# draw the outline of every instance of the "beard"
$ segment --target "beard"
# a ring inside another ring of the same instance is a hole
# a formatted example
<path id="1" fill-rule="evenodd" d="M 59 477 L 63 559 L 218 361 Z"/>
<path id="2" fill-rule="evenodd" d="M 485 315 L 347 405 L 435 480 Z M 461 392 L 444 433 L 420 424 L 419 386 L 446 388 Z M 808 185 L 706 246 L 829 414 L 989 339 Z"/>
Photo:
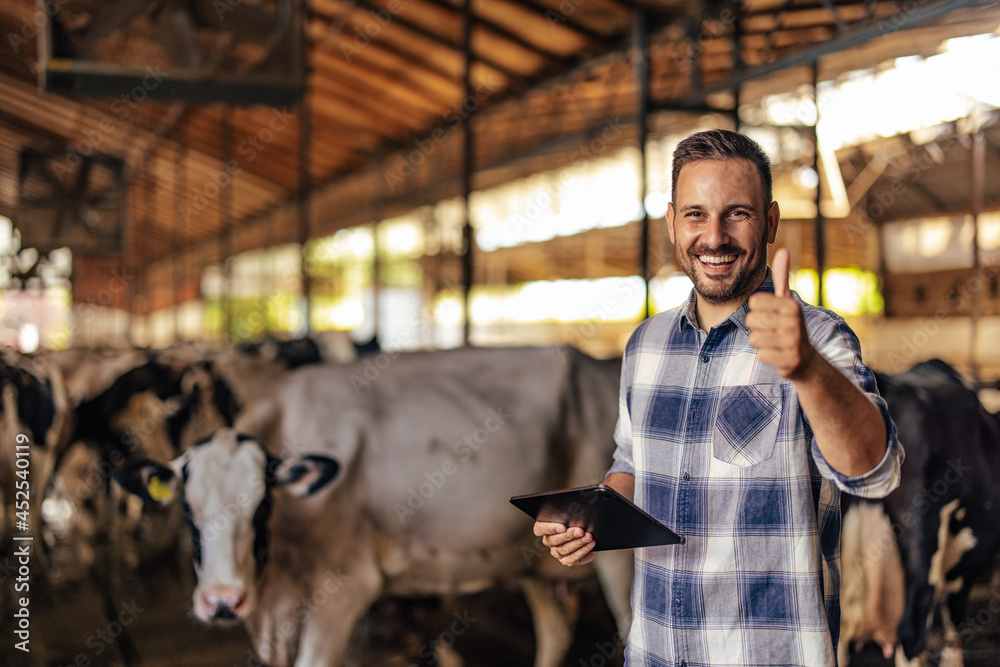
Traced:
<path id="1" fill-rule="evenodd" d="M 692 281 L 696 292 L 707 301 L 713 303 L 726 303 L 747 298 L 758 287 L 766 272 L 767 246 L 767 238 L 763 236 L 754 265 L 740 264 L 748 255 L 747 250 L 734 245 L 724 244 L 716 248 L 700 245 L 692 246 L 685 254 L 678 251 L 677 255 L 684 271 Z M 698 270 L 700 263 L 698 257 L 703 255 L 735 255 L 735 272 L 724 276 L 714 276 Z"/>

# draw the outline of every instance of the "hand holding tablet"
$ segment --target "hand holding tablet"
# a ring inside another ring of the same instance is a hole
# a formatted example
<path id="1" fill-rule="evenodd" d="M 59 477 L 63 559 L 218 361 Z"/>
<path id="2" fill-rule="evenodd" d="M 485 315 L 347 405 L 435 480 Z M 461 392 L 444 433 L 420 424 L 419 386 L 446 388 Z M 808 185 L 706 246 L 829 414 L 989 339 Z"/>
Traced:
<path id="1" fill-rule="evenodd" d="M 572 528 L 578 527 L 592 535 L 595 543 L 591 551 L 598 551 L 684 543 L 682 538 L 605 483 L 581 487 L 511 497 L 510 502 L 537 521 L 560 524 Z"/>

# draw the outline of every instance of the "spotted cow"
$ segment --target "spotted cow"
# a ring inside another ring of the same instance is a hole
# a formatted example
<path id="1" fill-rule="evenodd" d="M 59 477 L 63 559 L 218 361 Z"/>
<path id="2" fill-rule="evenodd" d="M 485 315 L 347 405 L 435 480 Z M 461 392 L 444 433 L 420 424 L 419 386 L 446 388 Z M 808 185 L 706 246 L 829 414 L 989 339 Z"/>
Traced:
<path id="1" fill-rule="evenodd" d="M 599 361 L 565 348 L 466 349 L 389 355 L 348 365 L 304 368 L 291 374 L 274 391 L 243 412 L 232 429 L 224 429 L 168 463 L 141 462 L 130 465 L 117 477 L 123 486 L 151 503 L 180 502 L 192 528 L 197 585 L 193 595 L 194 615 L 209 623 L 245 622 L 259 656 L 273 667 L 340 665 L 354 624 L 381 595 L 444 595 L 477 592 L 504 580 L 519 580 L 532 610 L 537 640 L 536 667 L 559 666 L 572 638 L 571 619 L 545 579 L 585 576 L 587 568 L 564 568 L 537 547 L 530 521 L 507 503 L 511 495 L 600 481 L 611 461 L 620 363 Z M 623 635 L 629 624 L 630 553 L 610 551 L 594 562 Z M 322 604 L 303 604 L 321 590 L 330 592 Z"/>
<path id="2" fill-rule="evenodd" d="M 37 534 L 43 492 L 51 476 L 59 455 L 67 446 L 73 426 L 73 417 L 62 376 L 57 367 L 40 363 L 7 348 L 0 359 L 0 488 L 3 498 L 3 517 L 0 521 L 3 543 L 0 549 L 7 548 L 15 509 L 19 509 L 29 516 L 28 523 Z"/>
<path id="3" fill-rule="evenodd" d="M 895 661 L 901 667 L 926 665 L 928 628 L 939 615 L 946 640 L 939 665 L 953 667 L 963 665 L 961 642 L 975 626 L 966 619 L 966 606 L 972 586 L 990 573 L 1000 546 L 1000 528 L 995 515 L 1000 499 L 1000 416 L 985 411 L 976 394 L 955 370 L 940 360 L 931 360 L 896 375 L 876 374 L 879 391 L 886 401 L 906 451 L 899 488 L 880 502 L 886 517 L 879 517 L 878 505 L 851 503 L 844 518 L 845 542 L 852 522 L 864 522 L 865 546 L 859 551 L 863 566 L 878 574 L 868 579 L 866 592 L 857 599 L 864 608 L 881 608 L 886 615 L 876 623 L 884 633 L 894 617 L 897 621 Z M 844 589 L 850 591 L 852 571 L 845 561 Z M 844 617 L 857 618 L 865 613 L 856 608 L 844 611 Z M 900 593 L 895 582 L 904 581 L 905 591 Z M 901 563 L 902 574 L 893 566 L 893 562 Z M 843 606 L 851 605 L 851 598 L 844 598 Z M 892 641 L 891 632 L 881 642 Z"/>

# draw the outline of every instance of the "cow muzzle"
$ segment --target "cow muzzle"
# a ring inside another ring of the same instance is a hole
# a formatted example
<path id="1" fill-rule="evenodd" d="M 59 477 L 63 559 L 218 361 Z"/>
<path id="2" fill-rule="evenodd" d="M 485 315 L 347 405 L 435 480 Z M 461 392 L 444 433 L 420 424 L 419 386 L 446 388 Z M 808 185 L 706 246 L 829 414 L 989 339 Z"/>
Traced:
<path id="1" fill-rule="evenodd" d="M 245 618 L 249 610 L 248 600 L 245 592 L 239 589 L 231 587 L 215 587 L 197 593 L 195 601 L 195 611 L 198 618 L 207 623 L 223 624 L 239 622 Z"/>

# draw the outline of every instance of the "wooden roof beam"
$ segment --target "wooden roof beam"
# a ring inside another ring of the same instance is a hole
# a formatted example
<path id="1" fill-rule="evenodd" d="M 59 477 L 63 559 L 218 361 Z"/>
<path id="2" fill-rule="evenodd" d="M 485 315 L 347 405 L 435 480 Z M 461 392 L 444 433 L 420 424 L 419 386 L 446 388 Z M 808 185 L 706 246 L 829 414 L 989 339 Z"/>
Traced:
<path id="1" fill-rule="evenodd" d="M 546 59 L 560 62 L 568 60 L 564 56 L 543 46 L 531 43 L 519 35 L 489 20 L 476 15 L 475 26 L 480 29 L 487 31 L 527 50 L 535 53 Z M 427 3 L 457 14 L 461 8 L 443 0 L 423 0 Z"/>
<path id="2" fill-rule="evenodd" d="M 768 63 L 738 70 L 724 81 L 707 86 L 688 102 L 702 101 L 706 95 L 733 89 L 749 81 L 766 77 L 777 72 L 790 68 L 809 64 L 827 55 L 857 47 L 884 35 L 918 26 L 940 18 L 959 9 L 971 7 L 981 3 L 981 0 L 940 0 L 910 12 L 901 10 L 890 16 L 886 16 L 875 25 L 857 29 L 801 49 Z"/>
<path id="3" fill-rule="evenodd" d="M 419 131 L 422 127 L 414 116 L 400 111 L 393 105 L 377 105 L 364 96 L 358 96 L 352 88 L 330 79 L 318 79 L 313 82 L 312 87 L 317 96 L 314 101 L 317 107 L 314 112 L 324 113 L 322 108 L 330 99 L 340 106 L 350 106 L 352 115 L 363 114 L 367 127 L 382 135 L 387 134 L 378 128 L 379 123 L 389 125 L 389 133 L 395 136 L 408 136 L 415 131 Z"/>
<path id="4" fill-rule="evenodd" d="M 460 45 L 455 44 L 435 33 L 426 29 L 419 25 L 412 22 L 401 16 L 395 15 L 392 21 L 401 28 L 409 31 L 453 51 L 458 55 L 462 55 Z M 508 87 L 521 89 L 527 86 L 527 79 L 494 59 L 487 54 L 480 54 L 475 57 L 478 62 L 496 71 L 503 76 L 510 82 Z M 365 7 L 373 11 L 379 11 L 379 7 L 368 0 L 357 0 L 358 6 Z"/>
<path id="5" fill-rule="evenodd" d="M 841 16 L 837 8 L 833 3 L 832 0 L 819 0 L 823 6 L 832 16 L 838 28 L 841 33 L 845 32 L 848 28 L 847 24 Z"/>
<path id="6" fill-rule="evenodd" d="M 592 42 L 601 43 L 608 43 L 609 37 L 583 25 L 579 21 L 574 19 L 572 12 L 565 14 L 546 5 L 538 0 L 507 0 L 510 2 L 524 6 L 524 7 L 541 13 L 551 21 L 557 22 L 568 29 L 577 33 L 582 37 Z"/>
<path id="7" fill-rule="evenodd" d="M 428 83 L 438 86 L 455 87 L 459 86 L 450 72 L 443 71 L 440 67 L 420 56 L 402 49 L 384 40 L 379 41 L 373 40 L 361 50 L 352 46 L 356 51 L 352 58 L 361 61 L 367 61 L 370 66 L 378 66 L 371 57 L 372 52 L 385 54 L 378 60 L 387 61 L 401 67 L 405 65 L 407 69 L 408 78 L 412 80 L 411 71 L 415 68 L 425 71 L 423 75 L 417 74 L 422 78 L 429 79 Z M 352 40 L 351 36 L 341 33 L 332 40 Z M 427 91 L 431 90 L 432 86 L 413 81 Z M 351 23 L 349 18 L 345 26 Z"/>
<path id="8" fill-rule="evenodd" d="M 317 76 L 322 70 L 326 70 L 326 75 L 332 74 L 351 81 L 351 85 L 361 94 L 369 94 L 376 98 L 388 98 L 387 103 L 396 104 L 411 109 L 414 114 L 433 117 L 440 116 L 443 108 L 448 108 L 453 102 L 436 103 L 428 99 L 424 91 L 408 83 L 402 83 L 377 68 L 366 68 L 367 75 L 363 75 L 358 68 L 350 65 L 332 54 L 322 54 L 315 63 L 315 69 Z"/>
<path id="9" fill-rule="evenodd" d="M 48 127 L 70 138 L 67 149 L 71 149 L 77 144 L 72 137 L 81 137 L 84 130 L 96 130 L 104 139 L 101 145 L 101 152 L 125 158 L 129 169 L 135 166 L 136 160 L 142 149 L 141 144 L 152 136 L 152 132 L 138 128 L 124 132 L 105 132 L 101 129 L 106 122 L 111 128 L 121 128 L 123 124 L 118 118 L 74 100 L 52 96 L 43 96 L 41 105 L 33 88 L 0 75 L 0 96 L 5 102 L 5 110 L 40 126 Z M 190 148 L 186 152 L 190 164 L 198 165 L 204 169 L 216 169 L 219 162 L 218 158 Z M 245 175 L 254 186 L 266 192 L 274 190 L 272 181 L 253 175 L 244 168 Z M 164 140 L 171 150 L 175 150 L 176 142 Z M 52 108 L 56 103 L 60 106 L 59 110 Z"/>

